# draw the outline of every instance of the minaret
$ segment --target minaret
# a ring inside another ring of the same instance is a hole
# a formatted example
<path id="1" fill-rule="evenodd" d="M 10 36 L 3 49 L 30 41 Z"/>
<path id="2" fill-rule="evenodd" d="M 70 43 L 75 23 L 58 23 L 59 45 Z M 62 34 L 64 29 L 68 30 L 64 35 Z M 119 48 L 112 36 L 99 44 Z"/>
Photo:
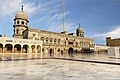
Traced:
<path id="1" fill-rule="evenodd" d="M 23 36 L 23 32 L 27 29 L 28 29 L 28 23 L 29 23 L 27 14 L 24 12 L 23 5 L 22 5 L 21 9 L 15 16 L 14 23 L 13 28 L 14 26 L 14 32 L 13 37 L 16 38 L 21 38 L 22 40 Z"/>

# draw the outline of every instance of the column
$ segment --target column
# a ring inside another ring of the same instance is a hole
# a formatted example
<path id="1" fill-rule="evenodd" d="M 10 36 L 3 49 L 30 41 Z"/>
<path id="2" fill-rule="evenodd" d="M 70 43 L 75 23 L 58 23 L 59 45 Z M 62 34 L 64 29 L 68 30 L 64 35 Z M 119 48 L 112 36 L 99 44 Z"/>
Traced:
<path id="1" fill-rule="evenodd" d="M 37 47 L 35 45 L 35 58 L 37 58 Z"/>
<path id="2" fill-rule="evenodd" d="M 12 53 L 9 55 L 12 55 L 12 61 L 14 58 L 14 46 L 12 49 Z"/>
<path id="3" fill-rule="evenodd" d="M 40 45 L 41 47 L 40 46 L 41 50 L 41 60 L 43 56 L 42 48 L 42 45 Z"/>
<path id="4" fill-rule="evenodd" d="M 30 60 L 31 57 L 31 47 L 29 47 L 29 53 L 28 54 Z"/>
<path id="5" fill-rule="evenodd" d="M 3 56 L 2 57 L 4 61 L 5 55 L 5 46 L 3 44 Z"/>

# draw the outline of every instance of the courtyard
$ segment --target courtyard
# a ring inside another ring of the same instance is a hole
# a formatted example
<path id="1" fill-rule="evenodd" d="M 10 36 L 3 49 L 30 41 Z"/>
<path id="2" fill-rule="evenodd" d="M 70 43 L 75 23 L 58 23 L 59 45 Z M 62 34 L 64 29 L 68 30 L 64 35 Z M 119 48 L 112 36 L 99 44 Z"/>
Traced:
<path id="1" fill-rule="evenodd" d="M 84 62 L 78 61 L 63 60 L 57 59 L 34 59 L 32 60 L 27 60 L 9 61 L 1 61 L 0 64 L 0 80 L 120 80 L 120 66 L 118 65 L 105 64 L 97 63 Z"/>

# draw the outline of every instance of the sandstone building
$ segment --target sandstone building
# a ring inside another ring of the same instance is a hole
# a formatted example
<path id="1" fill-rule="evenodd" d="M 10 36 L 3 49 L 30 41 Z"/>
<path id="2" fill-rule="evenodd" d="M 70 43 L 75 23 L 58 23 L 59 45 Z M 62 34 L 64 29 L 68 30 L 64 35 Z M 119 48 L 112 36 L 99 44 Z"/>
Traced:
<path id="1" fill-rule="evenodd" d="M 14 19 L 14 23 L 13 28 L 14 26 L 14 32 L 13 37 L 16 38 L 24 39 L 37 40 L 42 40 L 43 42 L 43 46 L 42 50 L 44 54 L 56 54 L 61 53 L 61 54 L 65 53 L 76 52 L 81 52 L 83 50 L 89 50 L 94 49 L 94 40 L 90 38 L 87 38 L 85 37 L 83 28 L 81 28 L 81 26 L 78 27 L 76 31 L 76 33 L 67 33 L 66 31 L 62 32 L 52 32 L 44 30 L 41 30 L 30 28 L 28 24 L 29 24 L 28 16 L 24 11 L 22 6 L 21 12 L 20 10 L 17 14 L 16 14 Z"/>
<path id="2" fill-rule="evenodd" d="M 106 45 L 109 46 L 113 46 L 111 47 L 116 46 L 120 46 L 120 38 L 115 39 L 111 39 L 111 37 L 107 37 L 106 40 Z"/>

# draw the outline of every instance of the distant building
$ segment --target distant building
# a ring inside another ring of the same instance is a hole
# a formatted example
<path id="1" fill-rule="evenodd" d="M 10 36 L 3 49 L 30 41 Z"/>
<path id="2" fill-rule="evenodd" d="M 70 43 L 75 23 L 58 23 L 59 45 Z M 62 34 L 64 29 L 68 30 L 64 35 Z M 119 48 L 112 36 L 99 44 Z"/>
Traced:
<path id="1" fill-rule="evenodd" d="M 109 46 L 97 44 L 95 44 L 94 47 L 94 51 L 97 52 L 107 52 L 109 47 Z"/>
<path id="2" fill-rule="evenodd" d="M 113 46 L 111 47 L 116 46 L 120 46 L 120 38 L 115 39 L 111 39 L 111 37 L 107 37 L 106 40 L 106 45 L 109 46 Z"/>
<path id="3" fill-rule="evenodd" d="M 30 28 L 28 25 L 29 21 L 28 20 L 28 15 L 23 11 L 23 7 L 15 16 L 14 23 L 13 28 L 14 26 L 14 32 L 13 37 L 16 38 L 24 39 L 37 40 L 42 40 L 43 42 L 43 48 L 42 50 L 45 55 L 46 52 L 46 54 L 50 53 L 51 54 L 62 53 L 75 52 L 79 52 L 83 50 L 89 50 L 94 49 L 94 40 L 90 38 L 87 38 L 85 37 L 83 28 L 81 28 L 81 26 L 78 27 L 76 31 L 76 33 L 70 33 L 70 34 L 65 31 L 66 32 L 53 32 L 42 30 Z"/>

